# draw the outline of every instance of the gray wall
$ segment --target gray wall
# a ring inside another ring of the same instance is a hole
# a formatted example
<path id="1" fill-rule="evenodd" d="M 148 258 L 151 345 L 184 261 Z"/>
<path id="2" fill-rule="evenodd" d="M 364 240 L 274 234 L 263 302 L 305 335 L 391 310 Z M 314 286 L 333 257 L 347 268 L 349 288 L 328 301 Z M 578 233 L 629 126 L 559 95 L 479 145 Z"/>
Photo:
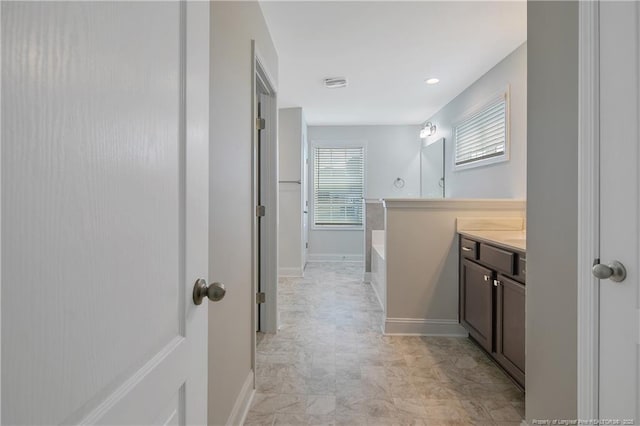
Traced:
<path id="1" fill-rule="evenodd" d="M 279 181 L 291 181 L 300 180 L 303 184 L 287 183 L 279 183 L 279 227 L 278 232 L 279 274 L 286 276 L 301 276 L 304 268 L 303 239 L 303 215 L 304 201 L 303 186 L 306 181 L 303 171 L 303 145 L 306 139 L 306 128 L 302 108 L 288 108 L 279 110 L 278 125 Z"/>
<path id="2" fill-rule="evenodd" d="M 226 424 L 244 383 L 249 378 L 252 368 L 252 342 L 255 326 L 252 322 L 252 247 L 253 198 L 252 193 L 252 69 L 251 40 L 255 38 L 257 47 L 271 76 L 277 80 L 278 63 L 277 55 L 258 2 L 233 2 L 213 1 L 211 5 L 211 57 L 210 206 L 210 251 L 209 280 L 223 282 L 227 288 L 226 299 L 209 307 L 209 424 Z"/>
<path id="3" fill-rule="evenodd" d="M 388 197 L 411 198 L 420 197 L 420 157 L 421 141 L 419 137 L 420 125 L 371 125 L 369 126 L 308 126 L 309 157 L 310 161 L 309 173 L 313 173 L 313 144 L 325 142 L 334 145 L 354 143 L 361 143 L 365 148 L 365 198 L 375 199 Z M 337 260 L 341 259 L 363 261 L 364 230 L 313 230 L 313 206 L 310 208 L 309 260 Z M 405 186 L 401 190 L 392 184 L 397 177 L 405 179 Z M 313 205 L 313 191 L 310 187 L 309 203 Z"/>
<path id="4" fill-rule="evenodd" d="M 527 248 L 527 341 L 526 370 L 527 378 L 526 411 L 530 424 L 532 419 L 575 419 L 577 414 L 577 378 L 576 373 L 577 351 L 577 260 L 578 160 L 578 2 L 547 2 L 529 1 L 528 6 L 528 107 Z"/>
<path id="5" fill-rule="evenodd" d="M 513 198 L 526 199 L 527 95 L 527 44 L 524 43 L 476 81 L 429 119 L 438 127 L 433 139 L 445 137 L 445 198 Z M 509 161 L 472 168 L 453 171 L 453 157 L 454 147 L 452 133 L 453 125 L 465 115 L 480 107 L 507 87 L 510 87 L 510 157 Z"/>

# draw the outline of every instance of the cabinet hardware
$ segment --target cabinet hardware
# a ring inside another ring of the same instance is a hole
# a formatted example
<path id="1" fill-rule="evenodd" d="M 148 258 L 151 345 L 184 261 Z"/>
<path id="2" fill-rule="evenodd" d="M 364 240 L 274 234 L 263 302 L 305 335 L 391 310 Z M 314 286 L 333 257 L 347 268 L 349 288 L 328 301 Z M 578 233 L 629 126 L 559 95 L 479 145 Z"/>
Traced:
<path id="1" fill-rule="evenodd" d="M 497 285 L 499 285 L 502 283 L 498 280 L 494 280 L 493 283 L 494 286 L 497 287 L 499 286 Z"/>
<path id="2" fill-rule="evenodd" d="M 470 252 L 474 250 L 468 247 L 462 247 L 462 250 L 466 252 Z"/>
<path id="3" fill-rule="evenodd" d="M 491 277 L 488 275 L 484 275 L 484 281 L 490 281 Z"/>

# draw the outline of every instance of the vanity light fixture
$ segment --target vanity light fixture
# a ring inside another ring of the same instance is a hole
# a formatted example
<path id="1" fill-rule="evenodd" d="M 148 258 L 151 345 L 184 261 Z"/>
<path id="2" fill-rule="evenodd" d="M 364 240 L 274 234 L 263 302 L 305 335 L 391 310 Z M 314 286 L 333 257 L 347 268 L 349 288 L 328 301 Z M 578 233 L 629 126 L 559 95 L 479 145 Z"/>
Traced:
<path id="1" fill-rule="evenodd" d="M 436 127 L 433 123 L 429 122 L 426 122 L 420 132 L 420 138 L 422 139 L 426 139 L 427 137 L 432 136 L 436 133 Z"/>
<path id="2" fill-rule="evenodd" d="M 437 78 L 429 78 L 425 80 L 426 84 L 432 85 L 435 84 L 439 83 L 440 80 Z"/>

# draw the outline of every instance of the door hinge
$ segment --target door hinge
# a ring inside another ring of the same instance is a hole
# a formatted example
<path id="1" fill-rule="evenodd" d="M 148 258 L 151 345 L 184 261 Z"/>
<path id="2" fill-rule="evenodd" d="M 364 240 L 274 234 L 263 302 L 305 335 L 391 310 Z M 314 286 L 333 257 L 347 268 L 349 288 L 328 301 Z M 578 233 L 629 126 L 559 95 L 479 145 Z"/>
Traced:
<path id="1" fill-rule="evenodd" d="M 258 205 L 257 207 L 256 205 L 256 216 L 259 217 L 264 217 L 266 214 L 266 207 L 262 205 Z"/>
<path id="2" fill-rule="evenodd" d="M 305 244 L 305 248 L 308 249 L 309 248 L 309 244 L 307 241 Z"/>
<path id="3" fill-rule="evenodd" d="M 256 129 L 259 130 L 264 130 L 266 127 L 266 120 L 263 118 L 258 117 L 257 119 L 256 117 Z"/>
<path id="4" fill-rule="evenodd" d="M 266 294 L 263 292 L 259 292 L 257 293 L 256 294 L 256 304 L 262 304 L 266 302 Z"/>

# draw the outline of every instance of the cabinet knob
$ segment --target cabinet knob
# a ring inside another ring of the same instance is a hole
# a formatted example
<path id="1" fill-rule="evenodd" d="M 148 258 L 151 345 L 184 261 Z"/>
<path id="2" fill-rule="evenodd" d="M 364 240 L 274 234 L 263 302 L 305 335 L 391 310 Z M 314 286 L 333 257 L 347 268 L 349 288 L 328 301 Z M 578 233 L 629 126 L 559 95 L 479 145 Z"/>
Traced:
<path id="1" fill-rule="evenodd" d="M 498 280 L 494 280 L 493 283 L 494 287 L 499 287 L 497 286 L 501 284 L 502 283 Z"/>
<path id="2" fill-rule="evenodd" d="M 484 281 L 490 281 L 491 277 L 488 275 L 484 275 Z"/>

